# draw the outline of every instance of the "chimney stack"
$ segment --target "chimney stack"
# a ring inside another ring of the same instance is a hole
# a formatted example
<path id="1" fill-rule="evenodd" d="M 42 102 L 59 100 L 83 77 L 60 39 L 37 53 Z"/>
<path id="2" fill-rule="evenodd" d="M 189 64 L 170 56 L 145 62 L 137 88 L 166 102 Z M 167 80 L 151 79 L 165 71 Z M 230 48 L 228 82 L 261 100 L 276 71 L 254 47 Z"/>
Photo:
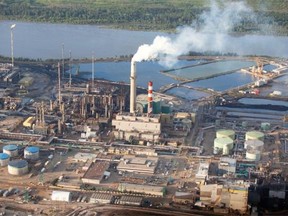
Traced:
<path id="1" fill-rule="evenodd" d="M 149 115 L 153 113 L 153 83 L 154 82 L 150 81 L 148 83 L 148 105 L 147 114 Z"/>
<path id="2" fill-rule="evenodd" d="M 136 101 L 136 63 L 135 61 L 131 61 L 131 67 L 130 84 L 130 113 L 135 113 Z"/>

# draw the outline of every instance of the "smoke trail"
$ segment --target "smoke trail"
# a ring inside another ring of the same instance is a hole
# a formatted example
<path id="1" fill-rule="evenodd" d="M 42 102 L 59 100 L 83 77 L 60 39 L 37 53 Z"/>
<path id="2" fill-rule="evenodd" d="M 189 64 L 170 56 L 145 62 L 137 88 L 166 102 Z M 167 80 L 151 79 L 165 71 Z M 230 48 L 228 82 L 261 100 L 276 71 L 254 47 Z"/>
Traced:
<path id="1" fill-rule="evenodd" d="M 160 64 L 170 67 L 174 65 L 177 61 L 177 57 L 180 55 L 187 54 L 191 51 L 199 52 L 208 51 L 218 51 L 220 52 L 227 46 L 225 38 L 231 31 L 245 19 L 247 19 L 247 15 L 253 18 L 253 12 L 243 1 L 239 2 L 233 2 L 221 1 L 217 3 L 215 1 L 211 1 L 211 6 L 209 11 L 203 13 L 200 18 L 201 27 L 197 27 L 196 22 L 189 26 L 178 28 L 176 36 L 172 38 L 164 36 L 157 36 L 151 45 L 147 44 L 141 45 L 135 55 L 133 56 L 132 61 L 136 61 L 138 62 L 148 60 L 158 59 Z"/>

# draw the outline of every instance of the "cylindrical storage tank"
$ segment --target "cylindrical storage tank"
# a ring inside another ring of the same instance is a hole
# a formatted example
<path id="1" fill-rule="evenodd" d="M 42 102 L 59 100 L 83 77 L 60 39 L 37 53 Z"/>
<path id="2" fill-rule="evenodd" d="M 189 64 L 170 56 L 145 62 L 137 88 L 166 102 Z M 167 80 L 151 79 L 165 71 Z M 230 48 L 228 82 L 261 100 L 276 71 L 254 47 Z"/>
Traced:
<path id="1" fill-rule="evenodd" d="M 250 132 L 246 132 L 245 139 L 246 140 L 259 140 L 264 141 L 264 135 L 265 137 L 264 133 L 257 131 L 248 131 Z"/>
<path id="2" fill-rule="evenodd" d="M 31 146 L 29 146 L 25 148 L 24 153 L 24 157 L 25 159 L 36 160 L 39 158 L 39 147 Z"/>
<path id="3" fill-rule="evenodd" d="M 0 153 L 0 165 L 1 167 L 6 166 L 7 166 L 10 160 L 10 155 L 9 155 L 5 153 Z"/>
<path id="4" fill-rule="evenodd" d="M 254 149 L 246 151 L 246 159 L 254 161 L 259 161 L 261 157 L 261 152 L 257 150 L 252 150 Z"/>
<path id="5" fill-rule="evenodd" d="M 220 138 L 227 137 L 231 138 L 233 141 L 235 138 L 235 132 L 232 130 L 218 130 L 216 133 L 216 138 Z"/>
<path id="6" fill-rule="evenodd" d="M 24 160 L 13 160 L 8 163 L 8 173 L 12 175 L 23 175 L 28 173 L 28 162 Z"/>
<path id="7" fill-rule="evenodd" d="M 14 144 L 11 144 L 7 145 L 3 147 L 3 153 L 5 153 L 11 156 L 12 157 L 18 156 L 18 146 Z"/>
<path id="8" fill-rule="evenodd" d="M 257 150 L 262 151 L 264 147 L 264 142 L 260 140 L 246 140 L 244 143 L 244 148 L 247 149 L 253 149 Z"/>
<path id="9" fill-rule="evenodd" d="M 221 137 L 223 138 L 218 138 L 214 139 L 214 149 L 219 149 L 219 151 L 224 149 L 223 148 L 224 146 L 229 149 L 229 150 L 233 148 L 233 140 L 231 138 L 227 137 Z"/>
<path id="10" fill-rule="evenodd" d="M 270 123 L 266 122 L 262 122 L 264 123 L 261 123 L 261 129 L 264 131 L 270 130 Z"/>

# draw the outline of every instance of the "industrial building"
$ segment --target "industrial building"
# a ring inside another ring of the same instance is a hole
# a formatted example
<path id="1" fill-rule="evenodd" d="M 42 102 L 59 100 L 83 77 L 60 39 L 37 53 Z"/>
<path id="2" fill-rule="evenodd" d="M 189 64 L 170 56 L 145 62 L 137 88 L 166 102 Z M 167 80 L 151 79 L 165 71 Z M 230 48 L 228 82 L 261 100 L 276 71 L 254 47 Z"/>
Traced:
<path id="1" fill-rule="evenodd" d="M 239 183 L 235 182 L 226 182 L 222 185 L 218 184 L 214 184 L 200 185 L 200 201 L 206 205 L 211 206 L 221 206 L 227 208 L 228 208 L 239 211 L 241 213 L 246 213 L 248 208 L 248 190 L 249 184 L 242 182 Z"/>
<path id="2" fill-rule="evenodd" d="M 72 195 L 71 192 L 65 191 L 52 191 L 51 198 L 52 201 L 56 201 L 71 202 Z"/>
<path id="3" fill-rule="evenodd" d="M 147 113 L 154 114 L 167 114 L 171 113 L 172 109 L 171 103 L 168 102 L 170 101 L 163 100 L 159 95 L 153 94 L 152 102 L 149 102 L 149 96 L 147 101 L 147 95 L 145 94 L 138 94 L 136 98 L 136 109 L 137 113 L 141 113 L 143 114 Z M 149 108 L 149 106 L 153 106 L 151 107 Z M 149 109 L 149 113 L 148 110 L 148 108 Z M 150 104 L 152 105 L 149 105 Z"/>
<path id="4" fill-rule="evenodd" d="M 218 169 L 218 173 L 221 175 L 228 173 L 229 174 L 235 174 L 236 170 L 237 160 L 233 158 L 225 157 L 221 157 L 219 163 Z"/>
<path id="5" fill-rule="evenodd" d="M 115 119 L 112 120 L 112 126 L 116 127 L 115 128 L 114 131 L 114 135 L 116 139 L 125 140 L 129 140 L 133 139 L 138 140 L 145 140 L 149 142 L 155 143 L 159 142 L 161 132 L 161 128 L 160 115 L 153 115 L 147 116 L 139 114 L 136 115 L 127 113 L 121 113 L 123 114 L 118 114 Z"/>
<path id="6" fill-rule="evenodd" d="M 239 212 L 243 213 L 247 212 L 248 206 L 248 188 L 250 184 L 242 182 L 241 184 L 231 184 L 223 185 L 223 187 L 221 195 L 221 204 L 223 204 L 226 208 L 230 208 L 234 210 L 238 210 Z"/>
<path id="7" fill-rule="evenodd" d="M 158 158 L 156 157 L 141 157 L 129 156 L 127 155 L 122 158 L 117 168 L 118 171 L 126 172 L 130 172 L 150 174 L 154 174 L 156 168 L 158 163 Z"/>
<path id="8" fill-rule="evenodd" d="M 219 204 L 219 202 L 221 199 L 221 193 L 223 186 L 224 185 L 213 184 L 209 184 L 207 185 L 200 185 L 200 201 L 204 203 L 205 205 L 209 205 L 212 203 L 215 205 Z"/>
<path id="9" fill-rule="evenodd" d="M 112 194 L 98 193 L 93 193 L 91 197 L 90 196 L 90 201 L 89 201 L 90 203 L 105 204 L 110 204 L 112 202 L 113 196 Z"/>
<path id="10" fill-rule="evenodd" d="M 198 169 L 198 170 L 195 176 L 195 182 L 199 184 L 203 184 L 206 180 L 208 176 L 209 166 L 210 168 L 210 163 L 206 162 L 204 163 L 200 163 Z"/>
<path id="11" fill-rule="evenodd" d="M 98 161 L 91 163 L 91 165 L 90 166 L 82 178 L 82 182 L 86 184 L 96 184 L 94 185 L 100 184 L 104 177 L 109 167 L 110 163 L 106 161 Z"/>
<path id="12" fill-rule="evenodd" d="M 136 196 L 121 196 L 120 201 L 119 199 L 119 204 L 123 205 L 127 205 L 140 206 L 143 199 L 142 197 Z"/>
<path id="13" fill-rule="evenodd" d="M 159 196 L 163 197 L 165 193 L 165 187 L 159 186 L 145 185 L 125 183 L 119 183 L 118 190 L 122 192 L 128 192 L 143 193 L 143 194 Z"/>

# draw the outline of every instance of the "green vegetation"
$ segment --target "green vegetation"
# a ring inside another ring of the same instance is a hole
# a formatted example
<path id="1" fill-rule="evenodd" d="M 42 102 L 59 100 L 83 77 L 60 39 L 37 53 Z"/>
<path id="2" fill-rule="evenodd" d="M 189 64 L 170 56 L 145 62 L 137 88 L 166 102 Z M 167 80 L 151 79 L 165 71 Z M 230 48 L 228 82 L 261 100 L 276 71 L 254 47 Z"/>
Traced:
<path id="1" fill-rule="evenodd" d="M 199 22 L 198 18 L 201 13 L 208 8 L 210 0 L 0 0 L 0 19 L 11 19 L 41 22 L 55 22 L 79 24 L 88 24 L 111 25 L 114 27 L 121 28 L 143 30 L 161 30 L 170 31 L 181 25 L 188 25 L 194 22 Z M 238 32 L 258 32 L 265 26 L 266 31 L 261 33 L 271 34 L 276 32 L 283 35 L 288 33 L 288 4 L 287 0 L 247 0 L 247 2 L 254 10 L 257 16 L 257 20 L 253 23 L 245 21 L 233 31 Z"/>

